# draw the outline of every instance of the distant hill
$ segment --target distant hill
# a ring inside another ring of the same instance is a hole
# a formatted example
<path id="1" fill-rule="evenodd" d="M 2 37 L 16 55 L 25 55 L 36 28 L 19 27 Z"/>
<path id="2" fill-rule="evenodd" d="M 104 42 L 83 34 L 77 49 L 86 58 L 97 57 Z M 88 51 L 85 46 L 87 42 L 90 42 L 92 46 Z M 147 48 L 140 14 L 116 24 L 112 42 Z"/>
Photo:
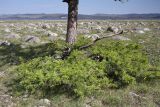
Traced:
<path id="1" fill-rule="evenodd" d="M 160 18 L 160 14 L 99 14 L 87 15 L 79 14 L 78 18 L 81 20 L 136 20 L 140 19 L 145 20 L 159 20 Z M 66 20 L 67 18 L 67 14 L 11 14 L 7 15 L 0 15 L 0 20 Z"/>

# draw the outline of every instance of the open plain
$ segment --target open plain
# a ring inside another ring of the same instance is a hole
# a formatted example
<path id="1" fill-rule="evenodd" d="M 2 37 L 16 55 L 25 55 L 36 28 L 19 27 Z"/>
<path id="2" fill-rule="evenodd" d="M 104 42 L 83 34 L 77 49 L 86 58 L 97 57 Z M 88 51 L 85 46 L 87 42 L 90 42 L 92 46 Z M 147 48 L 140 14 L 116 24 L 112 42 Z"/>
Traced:
<path id="1" fill-rule="evenodd" d="M 12 69 L 21 64 L 29 61 L 35 58 L 48 56 L 59 57 L 61 56 L 58 53 L 54 52 L 54 48 L 53 48 L 48 44 L 53 44 L 57 41 L 65 41 L 66 31 L 67 25 L 66 21 L 30 21 L 25 20 L 23 21 L 0 21 L 0 106 L 3 107 L 160 107 L 160 83 L 159 79 L 154 80 L 147 82 L 138 83 L 130 86 L 118 89 L 110 89 L 104 90 L 96 95 L 91 97 L 86 97 L 82 99 L 78 99 L 67 95 L 63 93 L 61 94 L 55 94 L 51 97 L 37 98 L 33 95 L 29 96 L 25 95 L 17 96 L 11 92 L 11 87 L 7 84 L 11 79 L 13 75 Z M 155 72 L 158 76 L 160 71 L 160 21 L 152 20 L 89 20 L 83 20 L 78 22 L 78 31 L 77 29 L 78 36 L 82 36 L 85 38 L 89 38 L 94 41 L 98 38 L 104 37 L 108 36 L 105 40 L 105 42 L 112 40 L 119 41 L 124 41 L 137 43 L 143 47 L 143 52 L 146 54 L 150 64 L 150 72 Z M 114 36 L 109 37 L 111 34 L 119 34 Z"/>

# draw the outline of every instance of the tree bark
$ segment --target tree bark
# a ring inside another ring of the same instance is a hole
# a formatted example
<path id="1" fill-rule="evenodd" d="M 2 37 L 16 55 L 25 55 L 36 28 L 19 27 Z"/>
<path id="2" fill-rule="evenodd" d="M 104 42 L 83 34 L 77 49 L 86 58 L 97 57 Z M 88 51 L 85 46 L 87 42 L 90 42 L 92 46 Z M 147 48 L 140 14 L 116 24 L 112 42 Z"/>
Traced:
<path id="1" fill-rule="evenodd" d="M 67 29 L 66 42 L 70 44 L 74 44 L 76 42 L 77 32 L 77 24 L 78 10 L 78 6 L 79 0 L 68 0 L 67 4 L 68 2 L 68 20 Z"/>

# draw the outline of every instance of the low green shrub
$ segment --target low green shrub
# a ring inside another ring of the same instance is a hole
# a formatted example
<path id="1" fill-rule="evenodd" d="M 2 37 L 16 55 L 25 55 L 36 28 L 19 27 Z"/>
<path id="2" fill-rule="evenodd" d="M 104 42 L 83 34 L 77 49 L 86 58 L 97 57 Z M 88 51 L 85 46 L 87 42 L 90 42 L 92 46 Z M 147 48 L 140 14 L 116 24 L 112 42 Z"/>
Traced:
<path id="1" fill-rule="evenodd" d="M 19 88 L 17 90 L 21 92 L 27 92 L 31 94 L 35 94 L 39 92 L 46 94 L 52 91 L 53 92 L 58 93 L 56 92 L 61 90 L 71 92 L 75 95 L 80 96 L 90 95 L 96 91 L 99 90 L 110 87 L 116 87 L 125 86 L 131 84 L 136 83 L 137 80 L 146 78 L 143 74 L 148 68 L 148 62 L 146 57 L 141 51 L 141 47 L 138 45 L 133 43 L 116 41 L 104 41 L 98 41 L 95 45 L 84 51 L 75 49 L 70 54 L 67 59 L 63 60 L 59 59 L 55 59 L 49 56 L 36 58 L 20 65 L 16 69 L 17 76 L 15 78 L 16 83 L 15 88 Z M 97 56 L 101 56 L 101 60 L 96 59 Z M 91 53 L 89 55 L 85 53 Z"/>
<path id="2" fill-rule="evenodd" d="M 100 41 L 96 43 L 96 45 L 90 48 L 91 53 L 94 54 L 98 55 L 103 56 L 106 62 L 106 67 L 105 72 L 107 73 L 108 77 L 111 81 L 112 82 L 116 84 L 115 86 L 117 87 L 119 86 L 123 86 L 136 83 L 137 80 L 142 80 L 146 78 L 145 72 L 146 72 L 149 66 L 149 64 L 146 56 L 143 52 L 142 54 L 142 47 L 137 44 L 131 42 L 121 41 Z"/>
<path id="3" fill-rule="evenodd" d="M 83 35 L 78 35 L 76 43 L 73 45 L 73 48 L 78 48 L 87 44 L 91 43 L 92 42 L 91 38 L 84 37 Z"/>
<path id="4" fill-rule="evenodd" d="M 103 71 L 104 71 L 105 67 L 103 62 L 99 63 L 94 61 L 89 58 L 85 57 L 84 53 L 80 51 L 75 50 L 68 59 L 64 61 L 62 60 L 58 60 L 52 59 L 52 57 L 37 58 L 32 60 L 27 63 L 21 64 L 17 69 L 17 74 L 18 86 L 23 91 L 25 90 L 29 92 L 34 93 L 38 92 L 38 90 L 46 92 L 46 91 L 53 90 L 53 91 L 60 87 L 63 87 L 67 89 L 72 92 L 76 93 L 77 95 L 82 96 L 85 94 L 90 94 L 96 90 L 99 90 L 103 85 L 107 85 L 108 83 L 108 79 L 105 75 Z"/>

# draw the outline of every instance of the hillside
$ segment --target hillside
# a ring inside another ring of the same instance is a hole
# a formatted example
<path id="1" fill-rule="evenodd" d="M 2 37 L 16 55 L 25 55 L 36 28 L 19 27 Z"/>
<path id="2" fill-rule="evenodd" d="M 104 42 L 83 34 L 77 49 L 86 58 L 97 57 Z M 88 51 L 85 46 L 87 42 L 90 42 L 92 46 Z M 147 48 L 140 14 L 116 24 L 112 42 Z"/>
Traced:
<path id="1" fill-rule="evenodd" d="M 160 14 L 97 14 L 89 15 L 79 14 L 79 19 L 82 20 L 135 20 L 139 19 L 144 20 L 159 20 L 160 18 Z M 67 14 L 7 14 L 9 15 L 5 14 L 7 15 L 0 15 L 0 20 L 66 20 L 67 18 Z"/>

